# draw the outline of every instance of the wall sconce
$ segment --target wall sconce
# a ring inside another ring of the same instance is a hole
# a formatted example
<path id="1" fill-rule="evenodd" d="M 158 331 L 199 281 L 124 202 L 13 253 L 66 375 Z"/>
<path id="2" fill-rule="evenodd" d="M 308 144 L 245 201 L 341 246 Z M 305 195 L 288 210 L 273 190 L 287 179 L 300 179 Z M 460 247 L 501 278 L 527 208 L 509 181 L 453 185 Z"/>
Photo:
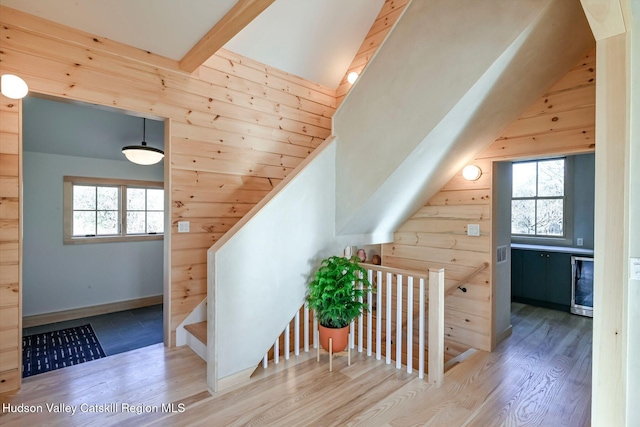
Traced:
<path id="1" fill-rule="evenodd" d="M 1 93 L 6 97 L 13 99 L 22 99 L 27 95 L 28 91 L 28 86 L 25 81 L 21 78 L 15 75 L 9 74 L 3 74 L 0 79 Z"/>
<path id="2" fill-rule="evenodd" d="M 357 79 L 359 75 L 357 72 L 353 71 L 347 75 L 347 81 L 351 84 L 353 84 Z"/>
<path id="3" fill-rule="evenodd" d="M 475 181 L 479 179 L 482 174 L 481 170 L 478 166 L 474 165 L 468 165 L 464 167 L 462 171 L 462 175 L 466 180 L 471 181 Z"/>

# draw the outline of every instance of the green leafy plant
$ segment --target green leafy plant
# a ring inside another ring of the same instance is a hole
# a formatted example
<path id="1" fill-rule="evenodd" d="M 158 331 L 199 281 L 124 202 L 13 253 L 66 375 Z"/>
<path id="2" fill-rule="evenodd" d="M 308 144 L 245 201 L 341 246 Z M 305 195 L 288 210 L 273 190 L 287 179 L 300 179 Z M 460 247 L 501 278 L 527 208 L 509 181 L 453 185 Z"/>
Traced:
<path id="1" fill-rule="evenodd" d="M 322 261 L 320 268 L 316 271 L 314 279 L 309 283 L 309 292 L 307 297 L 308 305 L 315 313 L 321 325 L 330 328 L 341 328 L 348 325 L 362 313 L 369 310 L 368 304 L 360 301 L 360 297 L 365 301 L 367 292 L 373 288 L 368 280 L 366 269 L 359 265 L 360 260 L 356 255 L 350 258 L 333 256 Z"/>

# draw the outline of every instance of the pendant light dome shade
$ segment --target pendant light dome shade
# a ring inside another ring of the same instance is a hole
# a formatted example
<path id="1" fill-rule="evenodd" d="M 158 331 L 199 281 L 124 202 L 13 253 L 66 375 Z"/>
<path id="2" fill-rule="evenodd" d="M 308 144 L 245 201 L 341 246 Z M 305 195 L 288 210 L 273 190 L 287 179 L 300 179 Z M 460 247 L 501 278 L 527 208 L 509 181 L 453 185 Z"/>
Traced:
<path id="1" fill-rule="evenodd" d="M 122 152 L 128 160 L 134 163 L 142 165 L 151 165 L 160 162 L 164 157 L 164 153 L 162 150 L 148 146 L 145 140 L 146 138 L 146 119 L 143 119 L 143 139 L 140 145 L 126 146 L 122 148 Z"/>

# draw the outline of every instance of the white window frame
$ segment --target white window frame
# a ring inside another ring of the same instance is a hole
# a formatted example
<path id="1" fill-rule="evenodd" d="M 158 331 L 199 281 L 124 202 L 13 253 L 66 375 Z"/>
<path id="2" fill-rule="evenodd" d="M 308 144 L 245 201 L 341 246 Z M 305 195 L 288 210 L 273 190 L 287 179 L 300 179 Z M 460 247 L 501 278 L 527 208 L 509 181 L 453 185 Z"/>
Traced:
<path id="1" fill-rule="evenodd" d="M 63 204 L 64 226 L 63 239 L 65 244 L 79 244 L 98 243 L 121 242 L 160 240 L 164 239 L 164 232 L 160 233 L 138 234 L 126 234 L 126 221 L 127 217 L 126 188 L 138 189 L 142 188 L 147 189 L 164 189 L 164 183 L 153 181 L 130 180 L 103 178 L 64 176 L 63 181 L 63 195 L 64 199 Z M 82 236 L 73 236 L 73 185 L 101 186 L 112 187 L 120 187 L 119 217 L 121 226 L 118 234 L 102 236 L 98 235 Z M 165 212 L 165 231 L 167 226 L 166 221 L 166 210 Z"/>

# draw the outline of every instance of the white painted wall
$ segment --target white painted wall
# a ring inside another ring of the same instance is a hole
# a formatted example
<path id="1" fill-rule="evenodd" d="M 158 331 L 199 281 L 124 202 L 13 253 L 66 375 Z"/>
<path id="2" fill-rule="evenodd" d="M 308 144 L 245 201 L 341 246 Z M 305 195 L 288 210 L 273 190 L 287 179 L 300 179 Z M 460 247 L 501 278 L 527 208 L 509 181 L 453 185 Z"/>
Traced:
<path id="1" fill-rule="evenodd" d="M 208 305 L 213 308 L 208 315 L 209 332 L 208 371 L 209 385 L 216 390 L 216 381 L 255 367 L 302 305 L 307 291 L 307 284 L 323 258 L 333 255 L 340 255 L 347 245 L 363 245 L 380 236 L 363 236 L 335 237 L 335 155 L 337 142 L 328 140 L 310 156 L 308 165 L 283 183 L 278 192 L 264 207 L 258 206 L 246 216 L 249 220 L 244 220 L 228 233 L 229 239 L 220 241 L 209 250 L 209 280 Z M 254 256 L 260 252 L 265 256 Z"/>
<path id="2" fill-rule="evenodd" d="M 63 175 L 163 181 L 163 164 L 147 167 L 138 166 L 126 161 L 103 160 L 30 152 L 24 152 L 24 176 L 23 315 L 28 316 L 158 295 L 163 294 L 163 240 L 144 242 L 127 242 L 73 245 L 63 245 Z"/>
<path id="3" fill-rule="evenodd" d="M 341 234 L 360 234 L 375 231 L 394 231 L 481 150 L 491 142 L 555 81 L 567 72 L 594 42 L 579 3 L 538 0 L 507 2 L 501 0 L 475 1 L 434 0 L 429 2 L 415 1 L 408 5 L 403 16 L 355 84 L 334 117 L 334 133 L 343 143 L 337 147 L 337 231 Z"/>

